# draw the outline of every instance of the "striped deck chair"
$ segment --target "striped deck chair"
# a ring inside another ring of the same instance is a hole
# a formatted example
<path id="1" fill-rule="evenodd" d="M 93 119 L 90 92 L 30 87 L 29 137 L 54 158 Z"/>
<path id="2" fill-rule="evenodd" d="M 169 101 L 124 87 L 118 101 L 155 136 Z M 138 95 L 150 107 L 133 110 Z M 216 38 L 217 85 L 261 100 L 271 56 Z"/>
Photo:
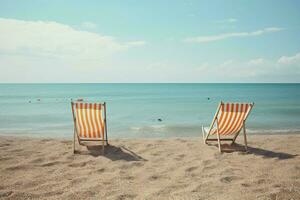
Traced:
<path id="1" fill-rule="evenodd" d="M 73 149 L 75 154 L 75 143 L 76 135 L 80 145 L 85 145 L 84 142 L 102 142 L 102 150 L 104 154 L 104 143 L 108 144 L 107 132 L 106 111 L 106 103 L 91 103 L 75 102 L 71 102 L 73 118 L 74 122 L 74 138 Z"/>
<path id="2" fill-rule="evenodd" d="M 207 129 L 202 126 L 202 132 L 205 145 L 209 141 L 218 141 L 219 150 L 221 153 L 221 141 L 230 141 L 234 143 L 241 130 L 243 129 L 244 139 L 245 145 L 245 149 L 247 152 L 247 143 L 246 130 L 245 123 L 248 116 L 254 105 L 254 103 L 225 103 L 221 102 L 218 107 L 211 124 L 209 128 Z M 208 138 L 213 135 L 217 135 L 217 138 Z"/>

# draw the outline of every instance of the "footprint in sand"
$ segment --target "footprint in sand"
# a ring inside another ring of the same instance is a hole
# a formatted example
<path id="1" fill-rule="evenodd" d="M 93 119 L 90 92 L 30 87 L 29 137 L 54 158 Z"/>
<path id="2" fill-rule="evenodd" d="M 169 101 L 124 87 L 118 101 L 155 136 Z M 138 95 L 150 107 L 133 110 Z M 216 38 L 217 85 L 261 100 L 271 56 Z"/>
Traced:
<path id="1" fill-rule="evenodd" d="M 11 157 L 2 157 L 1 159 L 0 157 L 0 161 L 4 161 L 12 159 Z"/>
<path id="2" fill-rule="evenodd" d="M 147 144 L 146 147 L 149 148 L 155 145 L 151 144 Z"/>
<path id="3" fill-rule="evenodd" d="M 223 183 L 231 183 L 233 181 L 239 180 L 242 178 L 235 176 L 227 176 L 222 178 L 219 180 Z"/>
<path id="4" fill-rule="evenodd" d="M 87 162 L 82 162 L 80 163 L 74 163 L 67 165 L 70 167 L 82 167 L 86 166 Z"/>
<path id="5" fill-rule="evenodd" d="M 161 154 L 157 153 L 151 153 L 152 156 L 159 156 Z"/>
<path id="6" fill-rule="evenodd" d="M 33 180 L 31 181 L 26 181 L 22 186 L 23 189 L 26 189 L 33 188 L 39 185 L 44 181 L 40 180 L 42 181 Z"/>
<path id="7" fill-rule="evenodd" d="M 0 191 L 0 198 L 6 198 L 12 195 L 13 193 L 13 191 Z"/>
<path id="8" fill-rule="evenodd" d="M 203 184 L 198 184 L 195 188 L 190 191 L 193 193 L 203 191 L 203 187 L 204 189 Z"/>
<path id="9" fill-rule="evenodd" d="M 42 158 L 37 158 L 29 162 L 35 164 L 37 163 L 41 163 L 46 159 Z"/>
<path id="10" fill-rule="evenodd" d="M 61 155 L 66 155 L 70 153 L 66 151 L 64 152 L 62 152 Z"/>
<path id="11" fill-rule="evenodd" d="M 63 199 L 80 199 L 80 197 L 86 197 L 83 199 L 95 199 L 93 198 L 96 194 L 97 193 L 90 191 L 80 191 L 80 194 L 79 192 L 75 192 L 70 194 Z"/>
<path id="12" fill-rule="evenodd" d="M 47 198 L 58 195 L 62 195 L 64 192 L 65 191 L 53 191 L 49 192 L 46 192 L 41 194 L 41 196 L 45 197 L 49 197 Z"/>
<path id="13" fill-rule="evenodd" d="M 273 187 L 278 188 L 283 187 L 279 184 L 274 184 Z"/>
<path id="14" fill-rule="evenodd" d="M 266 189 L 264 188 L 256 188 L 252 190 L 253 192 L 258 193 L 264 193 Z"/>
<path id="15" fill-rule="evenodd" d="M 183 159 L 185 156 L 185 154 L 181 154 L 179 155 L 175 158 L 174 159 L 174 160 L 179 161 L 183 160 Z"/>
<path id="16" fill-rule="evenodd" d="M 175 155 L 174 154 L 172 151 L 171 153 L 169 153 L 165 155 L 160 154 L 162 155 L 161 156 L 167 157 L 171 157 Z"/>
<path id="17" fill-rule="evenodd" d="M 8 143 L 3 143 L 5 144 L 0 144 L 0 147 L 4 147 L 9 146 L 11 145 Z"/>
<path id="18" fill-rule="evenodd" d="M 56 160 L 60 158 L 60 156 L 50 156 L 49 159 L 52 160 Z"/>
<path id="19" fill-rule="evenodd" d="M 80 177 L 75 179 L 74 179 L 69 182 L 73 185 L 74 185 L 82 183 L 86 181 L 88 179 L 85 177 Z"/>
<path id="20" fill-rule="evenodd" d="M 97 173 L 101 173 L 105 172 L 105 169 L 103 168 L 98 169 L 96 171 Z"/>
<path id="21" fill-rule="evenodd" d="M 263 184 L 267 182 L 267 180 L 263 179 L 259 179 L 255 182 L 257 182 L 257 184 Z"/>
<path id="22" fill-rule="evenodd" d="M 54 172 L 55 170 L 56 169 L 51 169 L 46 171 L 48 172 L 46 173 L 50 174 Z"/>
<path id="23" fill-rule="evenodd" d="M 226 169 L 220 172 L 222 173 L 219 174 L 227 176 L 231 176 L 234 175 L 235 170 L 231 168 L 228 168 Z"/>
<path id="24" fill-rule="evenodd" d="M 202 163 L 204 167 L 203 166 L 202 171 L 205 171 L 216 168 L 218 166 L 212 162 L 214 161 L 212 160 L 204 160 Z"/>
<path id="25" fill-rule="evenodd" d="M 22 149 L 13 149 L 11 150 L 9 151 L 14 153 L 17 152 L 22 152 L 24 150 Z"/>
<path id="26" fill-rule="evenodd" d="M 202 163 L 204 166 L 209 165 L 214 161 L 210 160 L 204 160 Z"/>
<path id="27" fill-rule="evenodd" d="M 26 165 L 16 165 L 18 166 L 14 166 L 6 168 L 6 170 L 11 171 L 20 170 L 24 170 L 28 168 L 28 166 Z"/>
<path id="28" fill-rule="evenodd" d="M 40 165 L 43 167 L 47 167 L 57 165 L 62 163 L 58 161 L 53 161 L 55 162 L 50 162 Z"/>
<path id="29" fill-rule="evenodd" d="M 138 162 L 131 162 L 133 163 L 128 163 L 127 165 L 127 163 L 120 166 L 120 169 L 128 169 L 134 167 L 139 167 L 144 165 L 144 163 Z"/>
<path id="30" fill-rule="evenodd" d="M 123 195 L 119 195 L 116 199 L 121 200 L 129 199 L 133 199 L 137 197 L 137 195 L 133 194 L 121 194 Z"/>
<path id="31" fill-rule="evenodd" d="M 157 175 L 153 175 L 148 178 L 150 181 L 154 181 L 162 178 L 162 176 Z"/>
<path id="32" fill-rule="evenodd" d="M 74 160 L 74 158 L 75 160 L 74 155 L 70 155 L 72 156 L 67 156 L 66 159 L 69 160 Z"/>
<path id="33" fill-rule="evenodd" d="M 241 186 L 246 187 L 250 187 L 250 184 L 246 183 L 241 183 Z"/>
<path id="34" fill-rule="evenodd" d="M 132 176 L 123 176 L 122 178 L 126 180 L 134 180 L 134 177 Z"/>
<path id="35" fill-rule="evenodd" d="M 139 167 L 144 165 L 144 163 L 142 162 L 134 162 L 130 165 Z"/>
<path id="36" fill-rule="evenodd" d="M 195 167 L 189 167 L 186 169 L 184 170 L 187 172 L 191 172 L 199 168 L 198 166 L 193 166 Z"/>

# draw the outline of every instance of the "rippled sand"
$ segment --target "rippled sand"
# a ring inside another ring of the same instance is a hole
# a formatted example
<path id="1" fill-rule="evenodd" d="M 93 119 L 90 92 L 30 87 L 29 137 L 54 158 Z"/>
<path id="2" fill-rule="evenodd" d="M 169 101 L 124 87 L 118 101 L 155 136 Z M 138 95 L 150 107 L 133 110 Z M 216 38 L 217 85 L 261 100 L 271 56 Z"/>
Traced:
<path id="1" fill-rule="evenodd" d="M 277 199 L 300 199 L 300 135 L 282 135 L 278 136 L 249 136 L 249 153 L 242 152 L 242 147 L 238 145 L 232 147 L 224 145 L 227 153 L 218 154 L 218 148 L 214 145 L 204 145 L 201 138 L 154 140 L 111 140 L 110 145 L 103 156 L 100 147 L 80 147 L 79 152 L 73 156 L 72 147 L 72 141 L 63 140 L 47 139 L 0 137 L 0 199 L 84 199 L 88 198 L 103 199 L 225 199 Z M 242 145 L 241 136 L 237 142 Z"/>

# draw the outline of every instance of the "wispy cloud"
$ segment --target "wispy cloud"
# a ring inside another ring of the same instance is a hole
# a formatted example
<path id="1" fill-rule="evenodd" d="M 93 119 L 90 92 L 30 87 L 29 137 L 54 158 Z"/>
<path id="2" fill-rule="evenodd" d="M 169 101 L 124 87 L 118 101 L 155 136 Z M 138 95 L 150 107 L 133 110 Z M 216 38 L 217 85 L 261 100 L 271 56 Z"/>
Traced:
<path id="1" fill-rule="evenodd" d="M 300 53 L 295 54 L 297 55 L 291 56 L 283 56 L 278 59 L 278 63 L 281 64 L 287 65 L 296 64 L 300 65 Z"/>
<path id="2" fill-rule="evenodd" d="M 228 19 L 217 20 L 214 22 L 219 23 L 235 23 L 239 20 L 235 18 L 226 18 Z"/>
<path id="3" fill-rule="evenodd" d="M 52 57 L 64 59 L 70 58 L 71 59 L 98 59 L 116 52 L 125 50 L 129 48 L 144 45 L 145 41 L 131 41 L 121 42 L 114 37 L 87 31 L 78 30 L 68 25 L 50 21 L 27 21 L 12 19 L 0 18 L 0 51 L 2 54 L 35 56 L 42 57 Z"/>
<path id="4" fill-rule="evenodd" d="M 300 52 L 295 55 L 291 56 L 283 56 L 278 59 L 257 58 L 249 60 L 238 60 L 234 59 L 226 60 L 222 62 L 218 63 L 210 63 L 206 62 L 197 66 L 195 69 L 195 73 L 199 73 L 203 80 L 208 76 L 210 81 L 223 82 L 237 82 L 235 81 L 244 82 L 274 82 L 287 81 L 284 77 L 290 77 L 289 82 L 299 82 L 300 68 Z"/>
<path id="5" fill-rule="evenodd" d="M 126 43 L 127 46 L 129 47 L 142 46 L 146 45 L 146 42 L 141 40 L 137 41 L 131 41 Z"/>
<path id="6" fill-rule="evenodd" d="M 263 58 L 258 58 L 250 60 L 247 62 L 248 65 L 253 66 L 263 65 L 263 64 L 267 63 L 267 60 Z"/>
<path id="7" fill-rule="evenodd" d="M 270 27 L 250 32 L 236 32 L 219 34 L 217 35 L 205 36 L 189 37 L 184 39 L 184 42 L 197 43 L 204 43 L 211 42 L 228 39 L 228 38 L 243 37 L 249 37 L 258 36 L 269 33 L 278 32 L 283 30 L 283 28 L 273 27 Z"/>

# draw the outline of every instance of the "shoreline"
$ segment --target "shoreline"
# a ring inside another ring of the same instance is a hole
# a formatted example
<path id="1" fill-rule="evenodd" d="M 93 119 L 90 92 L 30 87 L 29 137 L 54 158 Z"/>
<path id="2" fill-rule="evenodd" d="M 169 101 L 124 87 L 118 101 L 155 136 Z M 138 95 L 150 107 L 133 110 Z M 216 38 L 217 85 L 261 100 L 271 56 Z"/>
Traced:
<path id="1" fill-rule="evenodd" d="M 119 140 L 117 139 L 126 140 L 144 140 L 142 139 L 149 140 L 159 140 L 178 139 L 176 138 L 183 139 L 195 139 L 202 138 L 202 134 L 200 129 L 198 137 L 194 135 L 188 136 L 161 136 L 155 137 L 150 136 L 146 137 L 144 136 L 136 137 L 132 136 L 128 137 L 110 136 L 108 135 L 109 139 L 114 140 Z M 44 139 L 65 140 L 73 140 L 73 134 L 68 136 L 60 136 L 59 134 L 55 134 L 55 136 L 50 137 L 52 136 L 33 134 L 22 134 L 4 133 L 0 133 L 0 138 L 3 137 L 12 137 L 21 138 Z M 284 136 L 295 135 L 299 135 L 300 137 L 300 131 L 296 130 L 298 131 L 276 131 L 254 132 L 247 133 L 247 137 L 258 136 L 280 136 L 280 135 Z"/>
<path id="2" fill-rule="evenodd" d="M 69 139 L 54 139 L 11 136 L 0 136 L 0 198 L 7 199 L 22 199 L 26 198 L 41 199 L 82 199 L 86 198 L 105 199 L 221 199 L 225 200 L 234 199 L 300 199 L 300 134 L 292 135 L 249 135 L 248 139 L 249 153 L 243 152 L 243 137 L 238 137 L 237 143 L 231 151 L 220 154 L 216 145 L 204 145 L 202 137 L 161 139 L 110 139 L 110 146 L 106 148 L 104 156 L 100 148 L 96 146 L 87 147 L 77 145 L 78 153 L 73 155 L 73 142 Z M 232 148 L 224 142 L 225 149 Z"/>

